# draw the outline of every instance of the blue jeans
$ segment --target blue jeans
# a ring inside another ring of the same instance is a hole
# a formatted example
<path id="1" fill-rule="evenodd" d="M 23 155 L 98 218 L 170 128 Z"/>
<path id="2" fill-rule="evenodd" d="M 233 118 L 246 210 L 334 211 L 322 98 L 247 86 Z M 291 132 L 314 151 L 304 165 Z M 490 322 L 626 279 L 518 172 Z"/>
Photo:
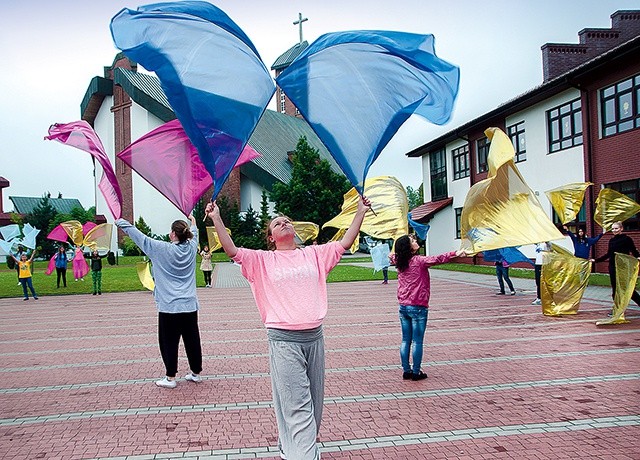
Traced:
<path id="1" fill-rule="evenodd" d="M 33 287 L 32 283 L 32 279 L 33 278 L 29 277 L 27 278 L 19 278 L 19 280 L 22 286 L 25 300 L 26 299 L 28 299 L 28 294 L 27 287 L 29 288 L 34 298 L 37 298 L 37 295 Z"/>
<path id="2" fill-rule="evenodd" d="M 421 364 L 423 353 L 423 341 L 427 323 L 428 312 L 428 308 L 421 306 L 408 306 L 400 305 L 399 310 L 399 315 L 402 331 L 402 342 L 400 348 L 400 356 L 403 369 L 404 372 L 412 372 L 416 374 L 420 373 Z M 412 369 L 410 365 L 409 358 L 412 342 L 413 344 L 413 351 L 412 355 L 413 365 Z"/>
<path id="3" fill-rule="evenodd" d="M 509 277 L 509 268 L 503 266 L 500 264 L 496 266 L 496 273 L 499 285 L 500 291 L 501 293 L 505 293 L 503 278 L 507 283 L 508 287 L 509 287 L 511 292 L 513 292 L 514 288 L 512 283 Z"/>

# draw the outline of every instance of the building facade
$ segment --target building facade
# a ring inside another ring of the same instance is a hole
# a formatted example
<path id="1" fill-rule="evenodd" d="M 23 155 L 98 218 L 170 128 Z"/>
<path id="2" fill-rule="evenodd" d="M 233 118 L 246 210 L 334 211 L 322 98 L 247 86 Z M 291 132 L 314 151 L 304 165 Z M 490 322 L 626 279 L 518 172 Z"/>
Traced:
<path id="1" fill-rule="evenodd" d="M 514 145 L 516 165 L 553 222 L 561 226 L 544 191 L 579 181 L 595 183 L 588 190 L 583 208 L 572 225 L 585 227 L 589 236 L 598 234 L 602 231 L 593 219 L 594 204 L 600 188 L 611 187 L 640 203 L 640 11 L 618 11 L 611 15 L 612 27 L 607 29 L 585 29 L 579 32 L 579 44 L 546 44 L 542 47 L 544 80 L 541 85 L 460 126 L 407 154 L 422 159 L 425 204 L 411 211 L 414 219 L 431 224 L 427 245 L 427 253 L 439 253 L 457 248 L 460 242 L 459 218 L 467 193 L 472 185 L 487 177 L 487 156 L 490 144 L 484 134 L 485 128 L 498 127 L 510 137 Z M 625 229 L 640 248 L 640 215 L 625 221 Z M 610 235 L 605 235 L 595 248 L 597 256 L 605 253 Z M 533 256 L 532 248 L 524 247 L 525 254 Z M 571 243 L 567 240 L 561 244 L 571 249 Z M 607 268 L 603 264 L 596 269 L 603 271 Z"/>

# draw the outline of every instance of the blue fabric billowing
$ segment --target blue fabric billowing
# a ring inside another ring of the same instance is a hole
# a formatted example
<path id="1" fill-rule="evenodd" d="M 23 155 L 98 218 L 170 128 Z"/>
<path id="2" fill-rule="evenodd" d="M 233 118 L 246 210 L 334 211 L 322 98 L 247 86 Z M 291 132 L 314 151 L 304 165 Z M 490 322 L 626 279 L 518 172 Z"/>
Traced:
<path id="1" fill-rule="evenodd" d="M 199 157 L 213 179 L 215 198 L 231 171 L 264 111 L 275 90 L 274 82 L 252 43 L 239 27 L 223 12 L 209 3 L 197 1 L 182 1 L 147 5 L 134 10 L 123 9 L 111 20 L 111 31 L 115 45 L 128 57 L 156 74 L 171 106 L 190 140 L 198 150 Z"/>
<path id="2" fill-rule="evenodd" d="M 415 113 L 436 124 L 443 124 L 449 120 L 459 87 L 459 68 L 435 56 L 433 36 L 384 31 L 351 31 L 326 34 L 307 47 L 277 79 L 277 83 L 295 105 L 325 145 L 352 184 L 361 194 L 364 188 L 364 180 L 371 165 L 407 118 Z"/>
<path id="3" fill-rule="evenodd" d="M 430 229 L 430 225 L 422 224 L 412 220 L 411 213 L 410 211 L 408 214 L 408 222 L 409 224 L 413 229 L 418 237 L 422 240 L 426 240 L 428 230 Z"/>
<path id="4" fill-rule="evenodd" d="M 483 259 L 488 262 L 499 262 L 504 260 L 510 265 L 514 264 L 518 262 L 525 262 L 534 265 L 532 261 L 527 257 L 516 247 L 507 247 L 498 249 L 483 251 Z"/>

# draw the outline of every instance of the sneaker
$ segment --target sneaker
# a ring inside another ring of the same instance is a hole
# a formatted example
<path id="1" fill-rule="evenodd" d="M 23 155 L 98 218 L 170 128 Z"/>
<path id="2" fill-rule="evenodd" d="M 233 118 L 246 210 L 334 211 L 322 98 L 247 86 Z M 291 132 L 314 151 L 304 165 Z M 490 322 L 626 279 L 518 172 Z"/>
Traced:
<path id="1" fill-rule="evenodd" d="M 98 295 L 101 295 L 102 294 L 101 291 L 98 291 Z"/>
<path id="2" fill-rule="evenodd" d="M 428 378 L 427 374 L 421 371 L 417 374 L 413 374 L 412 376 L 412 380 L 414 381 L 417 381 L 422 380 Z"/>
<path id="3" fill-rule="evenodd" d="M 388 281 L 383 281 L 382 284 L 388 284 Z"/>
<path id="4" fill-rule="evenodd" d="M 19 286 L 22 284 L 18 281 L 17 285 Z"/>
<path id="5" fill-rule="evenodd" d="M 412 379 L 413 374 L 410 370 L 409 372 L 403 372 L 403 378 L 404 380 L 408 380 Z"/>
<path id="6" fill-rule="evenodd" d="M 174 380 L 169 380 L 166 376 L 162 379 L 156 381 L 155 384 L 160 387 L 174 389 L 177 385 L 177 384 L 174 378 Z"/>
<path id="7" fill-rule="evenodd" d="M 203 382 L 202 381 L 202 379 L 200 375 L 199 374 L 195 374 L 191 372 L 189 372 L 185 377 L 184 376 L 185 380 L 191 381 L 197 383 Z"/>
<path id="8" fill-rule="evenodd" d="M 505 295 L 505 292 L 501 291 L 497 291 L 496 294 L 497 295 Z"/>
<path id="9" fill-rule="evenodd" d="M 32 297 L 35 299 L 33 300 L 38 300 L 38 297 L 36 296 Z"/>
<path id="10" fill-rule="evenodd" d="M 95 292 L 93 292 L 93 295 L 97 295 L 97 293 Z"/>
<path id="11" fill-rule="evenodd" d="M 511 296 L 515 296 L 516 295 L 516 291 L 511 291 L 510 294 Z"/>
<path id="12" fill-rule="evenodd" d="M 27 298 L 23 298 L 23 301 L 27 301 L 30 299 Z"/>
<path id="13" fill-rule="evenodd" d="M 535 305 L 541 305 L 541 300 L 538 298 L 537 298 L 530 304 Z"/>

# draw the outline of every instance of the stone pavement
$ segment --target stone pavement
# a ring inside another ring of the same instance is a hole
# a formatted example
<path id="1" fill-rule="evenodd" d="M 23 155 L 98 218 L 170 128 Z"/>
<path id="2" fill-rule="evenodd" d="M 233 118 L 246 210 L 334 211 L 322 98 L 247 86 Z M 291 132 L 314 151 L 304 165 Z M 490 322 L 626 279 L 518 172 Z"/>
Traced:
<path id="1" fill-rule="evenodd" d="M 544 317 L 539 306 L 531 306 L 533 281 L 516 279 L 517 296 L 495 296 L 494 277 L 432 270 L 432 296 L 423 366 L 430 378 L 418 382 L 402 381 L 398 353 L 400 333 L 395 296 L 396 281 L 384 286 L 377 282 L 333 283 L 328 286 L 330 310 L 325 322 L 327 376 L 324 414 L 319 440 L 323 459 L 640 459 L 640 310 L 628 309 L 629 324 L 596 328 L 595 321 L 604 317 L 610 307 L 607 288 L 590 292 L 583 301 L 578 315 L 559 318 Z M 277 435 L 271 400 L 266 338 L 250 290 L 232 263 L 216 265 L 215 289 L 198 288 L 205 380 L 200 385 L 181 380 L 175 390 L 159 389 L 152 382 L 164 374 L 157 344 L 157 317 L 150 292 L 44 297 L 37 301 L 0 300 L 0 459 L 223 459 L 276 458 Z M 186 359 L 181 351 L 179 375 L 187 373 Z"/>

